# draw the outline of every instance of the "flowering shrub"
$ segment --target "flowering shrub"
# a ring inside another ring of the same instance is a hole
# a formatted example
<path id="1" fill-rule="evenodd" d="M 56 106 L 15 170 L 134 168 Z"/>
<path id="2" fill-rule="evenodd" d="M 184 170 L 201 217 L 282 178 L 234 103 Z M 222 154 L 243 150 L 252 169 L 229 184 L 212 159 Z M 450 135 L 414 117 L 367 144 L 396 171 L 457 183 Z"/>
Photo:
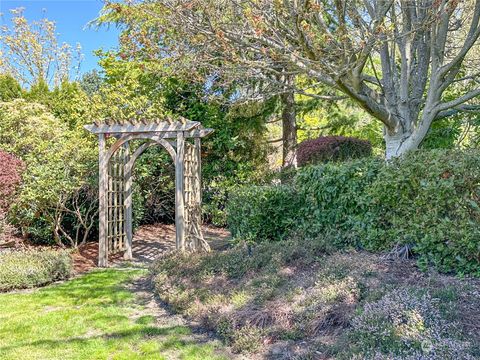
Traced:
<path id="1" fill-rule="evenodd" d="M 370 156 L 372 153 L 372 147 L 369 141 L 351 137 L 337 136 L 323 136 L 316 139 L 306 140 L 299 144 L 297 155 L 297 161 L 299 166 L 303 166 L 311 164 L 323 163 L 330 161 L 342 161 Z"/>
<path id="2" fill-rule="evenodd" d="M 21 181 L 21 172 L 24 167 L 23 162 L 14 156 L 0 150 L 0 242 L 7 236 L 8 236 L 12 229 L 11 225 L 7 223 L 5 217 L 11 201 L 17 187 Z"/>
<path id="3" fill-rule="evenodd" d="M 474 359 L 468 355 L 470 344 L 456 339 L 457 329 L 456 324 L 443 318 L 436 301 L 428 293 L 422 294 L 415 294 L 405 289 L 400 289 L 388 293 L 379 300 L 365 305 L 362 313 L 351 320 L 352 328 L 350 336 L 361 350 L 361 355 L 368 359 L 381 358 L 380 353 L 387 355 L 391 358 L 395 358 L 428 359 Z"/>

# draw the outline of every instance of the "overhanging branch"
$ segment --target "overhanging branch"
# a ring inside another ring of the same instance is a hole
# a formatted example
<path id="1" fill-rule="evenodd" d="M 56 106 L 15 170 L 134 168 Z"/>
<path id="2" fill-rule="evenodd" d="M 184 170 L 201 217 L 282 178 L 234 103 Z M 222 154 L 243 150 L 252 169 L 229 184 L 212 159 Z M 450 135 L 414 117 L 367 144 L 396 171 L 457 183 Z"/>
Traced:
<path id="1" fill-rule="evenodd" d="M 459 114 L 457 113 L 466 112 L 471 112 L 480 111 L 480 105 L 462 105 L 446 110 L 442 111 L 436 116 L 434 120 L 438 120 L 446 118 L 452 116 Z"/>

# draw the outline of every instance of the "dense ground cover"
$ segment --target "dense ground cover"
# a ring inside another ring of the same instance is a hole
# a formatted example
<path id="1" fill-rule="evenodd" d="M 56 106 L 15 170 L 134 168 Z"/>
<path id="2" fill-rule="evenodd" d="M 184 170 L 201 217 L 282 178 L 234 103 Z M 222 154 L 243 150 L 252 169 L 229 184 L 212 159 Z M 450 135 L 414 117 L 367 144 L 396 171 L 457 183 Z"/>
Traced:
<path id="1" fill-rule="evenodd" d="M 175 310 L 200 322 L 206 327 L 214 330 L 236 351 L 246 353 L 248 358 L 270 357 L 282 359 L 472 359 L 480 357 L 480 283 L 476 280 L 462 280 L 433 272 L 421 273 L 412 261 L 389 260 L 378 255 L 356 251 L 337 252 L 330 247 L 328 238 L 311 241 L 296 239 L 273 243 L 264 243 L 249 249 L 238 247 L 224 251 L 185 258 L 174 254 L 159 259 L 153 268 L 158 295 Z"/>
<path id="2" fill-rule="evenodd" d="M 26 292 L 0 294 L 0 359 L 7 359 L 128 359 L 164 359 L 168 358 L 191 359 L 221 359 L 225 356 L 217 353 L 217 344 L 194 337 L 189 328 L 177 322 L 168 323 L 170 318 L 165 315 L 166 323 L 159 323 L 155 315 L 155 309 L 148 309 L 148 304 L 134 291 L 135 281 L 145 275 L 145 270 L 133 269 L 108 269 L 110 270 L 95 271 L 61 284 Z"/>
<path id="3" fill-rule="evenodd" d="M 34 250 L 25 250 L 0 252 L 0 292 L 16 289 L 31 288 L 45 285 L 58 280 L 64 280 L 70 277 L 72 270 L 72 259 L 69 252 L 65 251 L 32 249 Z"/>

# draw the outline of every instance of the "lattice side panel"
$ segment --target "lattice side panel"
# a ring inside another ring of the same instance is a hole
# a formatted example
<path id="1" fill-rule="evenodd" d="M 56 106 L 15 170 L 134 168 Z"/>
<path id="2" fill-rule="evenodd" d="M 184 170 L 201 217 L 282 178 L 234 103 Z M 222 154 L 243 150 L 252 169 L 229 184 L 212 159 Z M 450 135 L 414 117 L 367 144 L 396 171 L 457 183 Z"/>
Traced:
<path id="1" fill-rule="evenodd" d="M 194 145 L 186 142 L 185 151 L 185 157 L 184 162 L 185 166 L 184 171 L 184 183 L 185 225 L 186 231 L 185 236 L 187 248 L 193 251 L 198 251 L 202 250 L 206 251 L 210 250 L 209 244 L 204 240 L 201 228 L 201 176 L 199 144 Z"/>
<path id="2" fill-rule="evenodd" d="M 126 249 L 126 223 L 125 219 L 126 215 L 125 200 L 125 167 L 128 157 L 128 149 L 125 147 L 120 147 L 110 159 L 108 169 L 108 187 L 107 226 L 107 241 L 109 253 L 116 253 Z"/>
<path id="3" fill-rule="evenodd" d="M 192 149 L 193 145 L 187 142 L 185 144 L 184 167 L 184 222 L 186 231 L 185 235 L 186 247 L 190 249 L 192 247 L 191 240 L 191 235 L 189 231 L 190 227 L 190 223 L 192 219 L 192 212 L 194 204 L 192 204 L 191 188 L 192 188 Z"/>

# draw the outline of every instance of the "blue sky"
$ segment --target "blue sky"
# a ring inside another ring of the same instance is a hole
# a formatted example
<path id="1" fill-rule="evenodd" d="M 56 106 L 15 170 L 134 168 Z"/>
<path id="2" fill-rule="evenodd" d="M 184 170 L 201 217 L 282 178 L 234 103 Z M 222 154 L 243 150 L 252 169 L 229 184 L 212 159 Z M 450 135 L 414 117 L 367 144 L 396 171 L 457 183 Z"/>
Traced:
<path id="1" fill-rule="evenodd" d="M 118 30 L 114 27 L 97 29 L 86 26 L 89 22 L 97 17 L 102 7 L 102 0 L 49 0 L 45 1 L 39 0 L 0 0 L 0 13 L 3 14 L 1 22 L 8 25 L 10 16 L 9 10 L 21 7 L 25 8 L 24 14 L 28 20 L 37 20 L 45 17 L 56 22 L 60 42 L 66 42 L 73 46 L 80 42 L 84 56 L 81 68 L 81 74 L 98 67 L 97 63 L 98 59 L 93 53 L 93 51 L 101 48 L 105 50 L 116 47 L 118 36 Z"/>

